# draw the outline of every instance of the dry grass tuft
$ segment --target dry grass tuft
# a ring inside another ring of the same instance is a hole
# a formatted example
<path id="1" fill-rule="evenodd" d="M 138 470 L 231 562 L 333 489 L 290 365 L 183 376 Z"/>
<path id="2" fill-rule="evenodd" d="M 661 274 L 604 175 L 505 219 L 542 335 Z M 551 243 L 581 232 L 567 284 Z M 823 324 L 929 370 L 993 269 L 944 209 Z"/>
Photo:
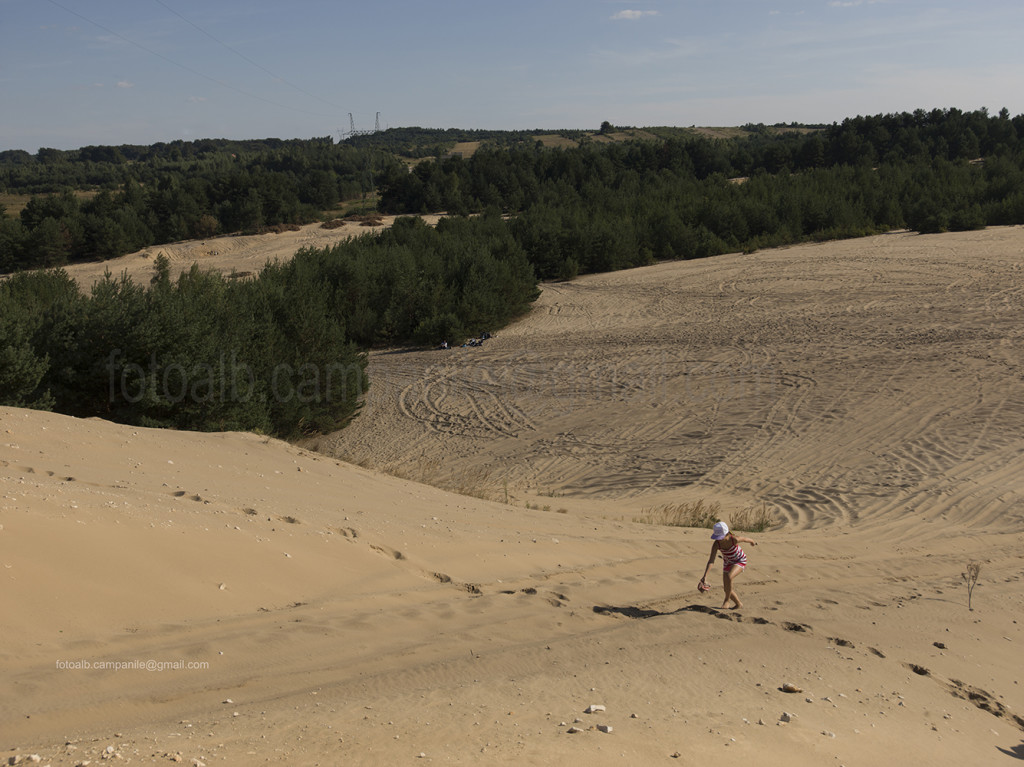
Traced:
<path id="1" fill-rule="evenodd" d="M 749 506 L 731 514 L 728 521 L 731 528 L 746 532 L 761 532 L 777 525 L 778 521 L 773 510 L 769 508 L 763 500 L 760 506 L 755 505 Z"/>
<path id="2" fill-rule="evenodd" d="M 642 509 L 639 515 L 635 517 L 633 521 L 651 524 L 681 527 L 696 527 L 711 528 L 721 517 L 721 505 L 717 501 L 707 504 L 701 499 L 691 503 L 666 504 Z"/>
<path id="3" fill-rule="evenodd" d="M 387 471 L 394 476 L 435 487 L 458 494 L 486 500 L 495 500 L 498 496 L 498 491 L 492 478 L 493 468 L 484 467 L 456 472 L 446 469 L 443 462 L 437 458 L 421 456 L 417 461 L 392 468 Z"/>
<path id="4" fill-rule="evenodd" d="M 674 504 L 645 508 L 632 520 L 641 523 L 679 527 L 712 528 L 717 521 L 723 519 L 721 505 L 718 501 L 706 503 L 702 498 L 694 502 Z M 777 524 L 777 520 L 773 511 L 763 501 L 760 506 L 749 506 L 729 514 L 728 521 L 731 530 L 746 532 L 761 532 Z"/>

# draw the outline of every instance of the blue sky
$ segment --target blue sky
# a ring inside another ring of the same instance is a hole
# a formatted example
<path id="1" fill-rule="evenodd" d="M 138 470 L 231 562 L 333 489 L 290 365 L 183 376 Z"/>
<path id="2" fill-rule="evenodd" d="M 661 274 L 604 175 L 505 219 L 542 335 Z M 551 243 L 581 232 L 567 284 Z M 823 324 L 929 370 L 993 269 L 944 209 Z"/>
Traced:
<path id="1" fill-rule="evenodd" d="M 510 129 L 597 128 L 604 119 L 619 125 L 719 126 L 781 122 L 830 123 L 850 116 L 948 107 L 1024 113 L 1024 3 L 1016 0 L 655 0 L 634 3 L 615 0 L 495 0 L 416 2 L 409 0 L 277 0 L 0 0 L 0 149 L 57 148 L 209 138 L 311 138 L 348 130 L 350 111 L 359 130 L 372 128 L 378 111 L 381 125 Z"/>

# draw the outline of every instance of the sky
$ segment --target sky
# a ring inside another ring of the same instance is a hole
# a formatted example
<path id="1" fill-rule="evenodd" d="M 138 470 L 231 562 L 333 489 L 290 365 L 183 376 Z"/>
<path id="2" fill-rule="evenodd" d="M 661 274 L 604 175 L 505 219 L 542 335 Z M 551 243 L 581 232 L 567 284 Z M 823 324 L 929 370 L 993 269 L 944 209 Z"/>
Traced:
<path id="1" fill-rule="evenodd" d="M 1024 3 L 1019 0 L 607 0 L 287 0 L 0 0 L 0 150 L 72 149 L 90 145 L 148 144 L 172 140 L 339 137 L 354 123 L 356 130 L 393 127 L 516 129 L 597 129 L 603 121 L 622 126 L 733 126 L 751 123 L 831 123 L 855 116 L 939 108 L 1024 112 Z"/>

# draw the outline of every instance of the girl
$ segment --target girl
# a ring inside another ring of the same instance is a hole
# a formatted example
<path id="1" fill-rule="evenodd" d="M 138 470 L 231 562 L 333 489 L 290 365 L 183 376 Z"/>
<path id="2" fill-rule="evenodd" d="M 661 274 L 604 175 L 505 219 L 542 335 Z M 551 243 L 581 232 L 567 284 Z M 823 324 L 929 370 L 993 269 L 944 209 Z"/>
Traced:
<path id="1" fill-rule="evenodd" d="M 735 610 L 743 606 L 733 588 L 734 579 L 746 568 L 746 554 L 739 545 L 740 542 L 756 546 L 757 542 L 749 538 L 737 536 L 730 532 L 726 522 L 720 521 L 714 525 L 713 533 L 711 537 L 714 541 L 704 575 L 697 586 L 700 591 L 707 591 L 710 587 L 706 584 L 706 579 L 718 553 L 722 553 L 723 563 L 723 582 L 725 597 L 723 602 L 722 609 L 728 608 L 731 601 Z"/>

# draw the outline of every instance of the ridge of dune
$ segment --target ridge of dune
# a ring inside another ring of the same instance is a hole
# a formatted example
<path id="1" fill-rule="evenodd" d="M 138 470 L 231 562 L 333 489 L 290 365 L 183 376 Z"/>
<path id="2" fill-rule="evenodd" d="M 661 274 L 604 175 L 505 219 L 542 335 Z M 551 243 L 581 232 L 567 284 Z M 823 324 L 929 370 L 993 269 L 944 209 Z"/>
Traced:
<path id="1" fill-rule="evenodd" d="M 0 407 L 0 759 L 56 765 L 113 763 L 258 764 L 706 764 L 723 758 L 767 765 L 876 764 L 1001 764 L 1024 753 L 1024 694 L 1020 682 L 1024 584 L 1020 422 L 1024 415 L 1019 349 L 1024 229 L 1010 228 L 932 237 L 904 234 L 651 267 L 545 287 L 534 312 L 480 347 L 440 352 L 372 353 L 369 401 L 351 430 L 320 440 L 318 452 L 257 435 L 180 433 Z M 646 505 L 697 498 L 721 500 L 726 509 L 763 501 L 778 513 L 782 525 L 758 535 L 738 587 L 744 608 L 720 611 L 720 588 L 701 596 L 694 587 L 709 554 L 707 530 L 652 526 L 631 521 Z M 982 565 L 970 611 L 962 574 L 970 561 Z M 392 476 L 387 470 L 475 492 L 483 499 Z"/>

